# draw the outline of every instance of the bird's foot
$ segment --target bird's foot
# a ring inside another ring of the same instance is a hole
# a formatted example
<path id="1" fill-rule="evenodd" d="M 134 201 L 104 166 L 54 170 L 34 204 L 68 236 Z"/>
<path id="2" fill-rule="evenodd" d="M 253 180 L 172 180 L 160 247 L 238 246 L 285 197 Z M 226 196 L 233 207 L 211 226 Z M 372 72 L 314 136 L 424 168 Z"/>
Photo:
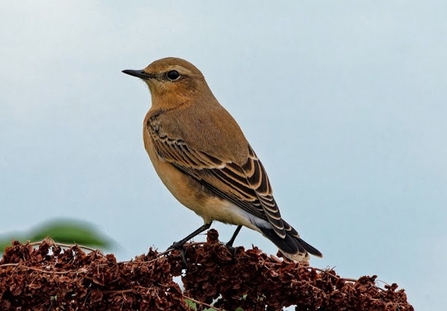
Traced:
<path id="1" fill-rule="evenodd" d="M 179 250 L 180 252 L 181 257 L 182 261 L 182 269 L 187 269 L 186 252 L 184 248 L 184 242 L 182 241 L 178 241 L 180 242 L 174 242 L 169 248 L 168 246 L 168 251 L 171 250 Z"/>
<path id="2" fill-rule="evenodd" d="M 168 246 L 168 250 L 183 250 L 184 248 L 184 242 L 182 241 L 178 241 L 180 242 L 174 242 L 169 248 Z"/>
<path id="3" fill-rule="evenodd" d="M 239 247 L 234 247 L 231 242 L 230 244 L 229 242 L 225 244 L 225 246 L 229 251 L 230 252 L 233 259 L 234 260 L 237 253 L 238 253 Z"/>

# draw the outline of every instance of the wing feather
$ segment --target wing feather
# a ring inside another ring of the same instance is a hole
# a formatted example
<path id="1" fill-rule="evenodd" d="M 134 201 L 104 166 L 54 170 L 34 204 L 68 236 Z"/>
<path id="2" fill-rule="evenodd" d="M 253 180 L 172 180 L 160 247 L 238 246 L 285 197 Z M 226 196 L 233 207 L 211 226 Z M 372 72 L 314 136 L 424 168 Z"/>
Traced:
<path id="1" fill-rule="evenodd" d="M 225 161 L 217 158 L 207 153 L 192 148 L 183 140 L 170 138 L 165 135 L 161 135 L 148 125 L 148 129 L 154 142 L 155 147 L 160 158 L 172 164 L 180 170 L 196 179 L 218 196 L 231 202 L 242 209 L 251 214 L 270 223 L 277 234 L 282 238 L 293 229 L 282 220 L 278 207 L 273 197 L 271 186 L 264 168 L 254 152 L 249 145 L 249 155 L 247 161 L 242 165 L 229 161 Z"/>

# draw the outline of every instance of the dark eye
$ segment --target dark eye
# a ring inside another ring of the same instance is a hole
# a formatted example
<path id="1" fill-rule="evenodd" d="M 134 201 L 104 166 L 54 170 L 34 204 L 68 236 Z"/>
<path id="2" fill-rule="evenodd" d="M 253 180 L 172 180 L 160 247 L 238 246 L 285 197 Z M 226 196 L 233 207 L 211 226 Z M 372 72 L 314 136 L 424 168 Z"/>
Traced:
<path id="1" fill-rule="evenodd" d="M 180 76 L 179 72 L 175 70 L 171 70 L 166 73 L 166 77 L 170 80 L 173 81 L 177 80 Z"/>

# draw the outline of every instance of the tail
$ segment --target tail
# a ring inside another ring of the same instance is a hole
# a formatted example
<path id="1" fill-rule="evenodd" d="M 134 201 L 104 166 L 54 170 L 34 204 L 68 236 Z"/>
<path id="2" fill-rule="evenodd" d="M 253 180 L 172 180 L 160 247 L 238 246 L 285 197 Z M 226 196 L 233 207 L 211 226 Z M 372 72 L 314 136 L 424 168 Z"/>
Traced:
<path id="1" fill-rule="evenodd" d="M 300 238 L 300 236 L 297 231 L 286 222 L 284 220 L 284 224 L 286 236 L 283 238 L 278 235 L 273 228 L 268 228 L 260 226 L 258 227 L 263 234 L 267 238 L 274 243 L 287 258 L 298 261 L 308 260 L 309 254 L 313 255 L 317 257 L 323 257 L 322 253 L 318 250 Z"/>

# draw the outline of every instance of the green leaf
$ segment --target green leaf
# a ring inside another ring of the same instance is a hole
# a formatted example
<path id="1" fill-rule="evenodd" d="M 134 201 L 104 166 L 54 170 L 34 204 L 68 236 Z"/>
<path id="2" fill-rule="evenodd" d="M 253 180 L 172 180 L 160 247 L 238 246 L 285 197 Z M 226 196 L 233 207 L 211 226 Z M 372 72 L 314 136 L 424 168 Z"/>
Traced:
<path id="1" fill-rule="evenodd" d="M 56 219 L 54 220 L 48 221 L 38 226 L 27 233 L 11 233 L 1 236 L 0 237 L 0 251 L 4 250 L 6 246 L 10 245 L 12 240 L 17 240 L 22 242 L 31 241 L 33 242 L 42 240 L 48 236 L 57 242 L 68 244 L 77 244 L 94 247 L 105 248 L 111 248 L 114 244 L 111 239 L 101 234 L 96 230 L 94 225 L 84 221 L 65 219 Z"/>

